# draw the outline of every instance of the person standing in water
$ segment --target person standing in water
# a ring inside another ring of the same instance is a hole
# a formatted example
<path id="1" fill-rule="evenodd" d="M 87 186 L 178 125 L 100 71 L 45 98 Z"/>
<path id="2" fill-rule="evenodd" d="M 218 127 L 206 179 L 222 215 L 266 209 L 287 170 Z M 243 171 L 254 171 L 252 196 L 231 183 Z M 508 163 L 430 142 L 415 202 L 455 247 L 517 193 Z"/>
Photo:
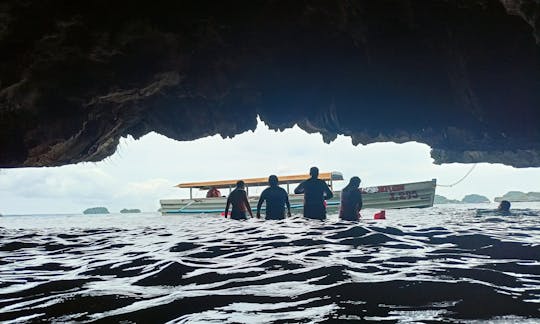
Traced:
<path id="1" fill-rule="evenodd" d="M 310 170 L 310 174 L 311 178 L 300 183 L 294 190 L 295 194 L 304 194 L 304 217 L 313 219 L 326 220 L 326 213 L 325 200 L 331 199 L 334 195 L 326 183 L 322 180 L 318 179 L 319 171 L 317 167 L 312 167 Z"/>
<path id="2" fill-rule="evenodd" d="M 351 221 L 358 221 L 360 217 L 360 211 L 363 205 L 361 192 L 359 188 L 361 182 L 360 178 L 355 176 L 351 178 L 349 184 L 342 190 L 341 195 L 341 206 L 339 216 L 339 218 L 344 220 Z"/>
<path id="3" fill-rule="evenodd" d="M 287 216 L 290 217 L 291 215 L 290 209 L 290 205 L 287 192 L 283 188 L 279 187 L 279 182 L 277 176 L 272 175 L 268 178 L 269 186 L 262 192 L 257 205 L 257 209 L 256 214 L 257 218 L 260 218 L 260 210 L 262 205 L 265 200 L 266 202 L 266 220 L 277 220 L 285 218 L 285 205 L 287 208 Z"/>
<path id="4" fill-rule="evenodd" d="M 229 216 L 228 215 L 229 206 L 232 205 L 231 213 L 230 218 L 237 220 L 247 220 L 247 214 L 248 212 L 252 218 L 253 216 L 249 202 L 247 196 L 245 189 L 245 182 L 241 180 L 237 182 L 236 187 L 229 195 L 227 199 L 225 211 L 225 217 Z"/>

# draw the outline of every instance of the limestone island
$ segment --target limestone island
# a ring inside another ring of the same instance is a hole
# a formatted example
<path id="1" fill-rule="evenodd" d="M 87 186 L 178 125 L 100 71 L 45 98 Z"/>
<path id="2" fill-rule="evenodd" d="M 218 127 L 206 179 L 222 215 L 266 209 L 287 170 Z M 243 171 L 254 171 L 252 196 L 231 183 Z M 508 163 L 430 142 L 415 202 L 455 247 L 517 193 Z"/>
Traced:
<path id="1" fill-rule="evenodd" d="M 493 201 L 498 202 L 505 200 L 512 202 L 539 202 L 540 200 L 540 192 L 530 192 L 526 193 L 518 191 L 511 191 L 500 197 L 496 197 Z"/>
<path id="2" fill-rule="evenodd" d="M 466 195 L 462 200 L 462 203 L 490 203 L 491 201 L 486 197 L 481 195 L 475 194 L 468 194 L 470 195 Z"/>
<path id="3" fill-rule="evenodd" d="M 120 210 L 120 213 L 139 213 L 142 211 L 139 209 L 129 209 L 123 208 L 125 209 Z"/>
<path id="4" fill-rule="evenodd" d="M 475 194 L 470 194 L 465 196 L 462 200 L 449 199 L 443 196 L 439 195 L 435 195 L 434 202 L 434 204 L 453 204 L 474 203 L 490 203 L 490 200 L 486 197 L 481 195 Z"/>
<path id="5" fill-rule="evenodd" d="M 439 195 L 435 195 L 434 200 L 434 204 L 457 204 L 461 203 L 461 201 L 452 199 L 449 199 L 443 196 Z"/>
<path id="6" fill-rule="evenodd" d="M 84 210 L 83 214 L 109 214 L 109 212 L 107 208 L 103 207 L 92 207 L 94 208 L 89 208 L 85 210 Z"/>

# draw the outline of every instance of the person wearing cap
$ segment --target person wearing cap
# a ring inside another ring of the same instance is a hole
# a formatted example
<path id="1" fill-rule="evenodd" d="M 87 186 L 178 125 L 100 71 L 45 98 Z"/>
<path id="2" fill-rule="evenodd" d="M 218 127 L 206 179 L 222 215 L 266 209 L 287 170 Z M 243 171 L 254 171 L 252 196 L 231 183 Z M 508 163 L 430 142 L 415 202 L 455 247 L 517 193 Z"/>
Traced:
<path id="1" fill-rule="evenodd" d="M 247 214 L 248 212 L 252 218 L 253 216 L 249 202 L 247 196 L 245 189 L 245 185 L 244 181 L 240 180 L 236 183 L 236 187 L 229 195 L 227 199 L 225 211 L 224 215 L 227 217 L 228 215 L 229 206 L 232 205 L 231 213 L 230 218 L 237 220 L 247 220 Z"/>
<path id="2" fill-rule="evenodd" d="M 304 217 L 313 219 L 326 220 L 326 211 L 325 200 L 331 199 L 334 195 L 324 180 L 318 179 L 319 171 L 317 167 L 312 167 L 310 170 L 310 178 L 300 183 L 294 190 L 295 194 L 304 194 Z"/>
<path id="3" fill-rule="evenodd" d="M 264 190 L 261 194 L 257 206 L 256 217 L 260 219 L 260 212 L 263 202 L 266 201 L 266 211 L 265 220 L 277 220 L 285 218 L 285 205 L 287 208 L 287 215 L 289 218 L 291 214 L 290 209 L 290 205 L 287 192 L 283 188 L 279 187 L 278 177 L 274 175 L 268 177 L 269 187 Z"/>
<path id="4" fill-rule="evenodd" d="M 339 218 L 343 220 L 352 221 L 358 221 L 360 217 L 360 211 L 363 205 L 361 192 L 359 186 L 361 182 L 360 178 L 355 176 L 351 178 L 349 184 L 342 190 L 341 195 L 341 200 Z"/>

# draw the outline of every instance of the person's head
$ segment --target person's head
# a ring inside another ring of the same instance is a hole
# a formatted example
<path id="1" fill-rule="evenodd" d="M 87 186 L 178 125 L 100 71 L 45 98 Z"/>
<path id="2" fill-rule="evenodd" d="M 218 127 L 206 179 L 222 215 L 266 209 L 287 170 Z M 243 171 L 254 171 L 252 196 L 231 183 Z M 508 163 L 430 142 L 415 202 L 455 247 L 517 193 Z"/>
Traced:
<path id="1" fill-rule="evenodd" d="M 244 189 L 245 187 L 245 182 L 243 180 L 239 180 L 238 182 L 237 180 L 236 187 L 236 188 L 240 189 Z"/>
<path id="2" fill-rule="evenodd" d="M 349 183 L 343 190 L 347 191 L 348 190 L 353 190 L 358 189 L 361 182 L 360 178 L 356 176 L 355 176 L 351 178 Z"/>
<path id="3" fill-rule="evenodd" d="M 350 179 L 349 185 L 355 188 L 358 188 L 361 182 L 361 179 L 359 177 L 355 176 Z"/>
<path id="4" fill-rule="evenodd" d="M 319 169 L 316 167 L 311 167 L 309 173 L 312 178 L 317 178 L 319 174 Z"/>
<path id="5" fill-rule="evenodd" d="M 268 179 L 269 185 L 273 187 L 278 186 L 278 177 L 275 175 L 270 175 Z"/>
<path id="6" fill-rule="evenodd" d="M 509 211 L 511 206 L 510 202 L 506 200 L 504 200 L 500 202 L 498 209 L 501 211 Z"/>

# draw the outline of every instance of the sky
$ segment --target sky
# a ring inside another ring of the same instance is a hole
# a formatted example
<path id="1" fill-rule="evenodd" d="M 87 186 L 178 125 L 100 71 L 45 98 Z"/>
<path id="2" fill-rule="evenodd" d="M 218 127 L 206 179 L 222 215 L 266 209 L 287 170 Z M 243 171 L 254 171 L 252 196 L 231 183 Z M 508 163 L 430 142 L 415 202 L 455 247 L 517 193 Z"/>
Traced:
<path id="1" fill-rule="evenodd" d="M 434 165 L 429 146 L 414 142 L 401 144 L 383 143 L 353 146 L 349 137 L 339 136 L 333 143 L 325 144 L 320 134 L 308 134 L 296 126 L 281 132 L 270 131 L 260 120 L 256 131 L 243 133 L 232 138 L 223 139 L 218 135 L 187 142 L 174 141 L 156 133 L 150 133 L 138 140 L 123 138 L 115 154 L 99 163 L 82 163 L 60 167 L 5 169 L 0 169 L 0 214 L 35 214 L 80 213 L 88 207 L 104 206 L 111 212 L 118 212 L 124 208 L 137 208 L 147 212 L 158 211 L 160 198 L 189 198 L 189 190 L 174 187 L 177 183 L 186 182 L 264 177 L 271 174 L 284 175 L 308 173 L 310 166 L 318 166 L 321 172 L 336 171 L 342 172 L 346 180 L 353 176 L 360 176 L 363 187 L 429 180 L 436 178 L 438 184 L 452 184 L 462 178 L 474 164 L 455 164 Z M 511 190 L 528 191 L 540 191 L 540 168 L 524 168 L 518 169 L 500 164 L 479 163 L 463 181 L 451 188 L 437 187 L 436 193 L 452 199 L 461 199 L 467 194 L 475 193 L 487 196 L 490 200 Z M 334 184 L 334 189 L 340 189 L 349 181 L 342 181 Z M 250 188 L 250 194 L 259 194 L 264 188 L 256 189 Z M 196 196 L 204 196 L 205 192 L 195 191 Z"/>

